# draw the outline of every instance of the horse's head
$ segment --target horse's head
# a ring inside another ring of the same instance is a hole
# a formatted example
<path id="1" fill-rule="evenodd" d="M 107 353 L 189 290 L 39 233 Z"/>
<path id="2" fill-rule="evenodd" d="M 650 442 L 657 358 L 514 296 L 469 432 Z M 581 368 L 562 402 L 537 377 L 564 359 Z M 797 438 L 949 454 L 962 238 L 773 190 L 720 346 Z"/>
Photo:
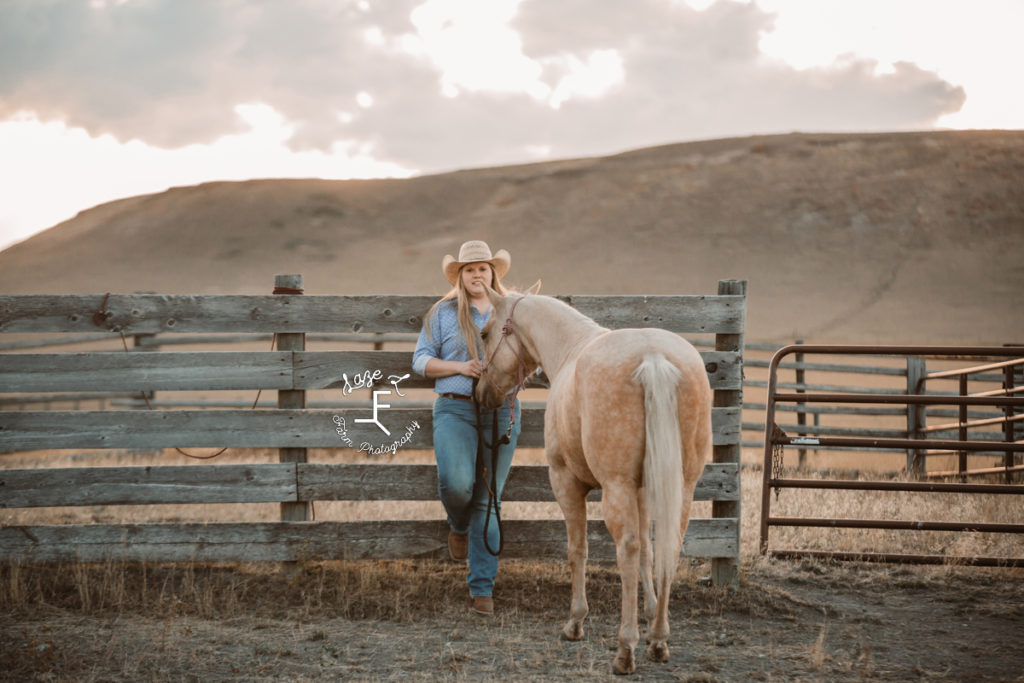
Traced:
<path id="1" fill-rule="evenodd" d="M 510 391 L 522 389 L 526 380 L 538 367 L 539 363 L 531 349 L 529 341 L 516 317 L 523 315 L 518 303 L 525 297 L 536 293 L 541 285 L 539 281 L 525 293 L 511 293 L 504 296 L 488 288 L 488 295 L 492 307 L 491 316 L 480 332 L 484 343 L 484 369 L 475 389 L 475 397 L 481 408 L 490 409 L 498 407 L 507 400 Z"/>

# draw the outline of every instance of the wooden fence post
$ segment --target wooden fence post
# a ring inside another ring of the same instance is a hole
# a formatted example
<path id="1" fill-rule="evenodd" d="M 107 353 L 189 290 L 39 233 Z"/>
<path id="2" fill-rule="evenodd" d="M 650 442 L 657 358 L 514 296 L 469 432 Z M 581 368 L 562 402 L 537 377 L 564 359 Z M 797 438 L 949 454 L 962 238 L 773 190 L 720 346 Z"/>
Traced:
<path id="1" fill-rule="evenodd" d="M 807 393 L 804 388 L 805 384 L 804 353 L 795 353 L 795 359 L 796 367 L 795 371 L 796 393 Z M 797 412 L 796 417 L 798 426 L 806 426 L 806 414 L 804 411 L 807 404 L 799 403 L 796 406 Z M 798 451 L 798 467 L 802 468 L 806 466 L 807 448 L 800 448 Z M 808 432 L 797 429 L 798 436 L 806 436 Z M 797 340 L 794 342 L 798 345 L 803 344 L 803 340 Z"/>
<path id="2" fill-rule="evenodd" d="M 147 334 L 137 334 L 133 335 L 133 341 L 132 350 L 135 352 L 155 352 L 160 350 L 156 345 L 145 345 L 143 339 L 155 339 L 156 335 L 151 333 Z M 155 391 L 145 391 L 141 391 L 143 403 L 147 401 L 151 403 L 155 401 Z"/>
<path id="3" fill-rule="evenodd" d="M 275 276 L 274 294 L 294 296 L 303 294 L 303 279 L 301 274 Z M 310 504 L 306 502 L 281 502 L 281 521 L 308 521 L 310 517 Z M 306 405 L 306 392 L 302 390 L 279 390 L 277 406 L 281 409 L 304 409 Z M 276 338 L 276 348 L 281 351 L 305 351 L 305 332 L 298 333 L 277 333 Z M 305 463 L 307 459 L 307 448 L 294 447 L 279 448 L 279 463 Z"/>
<path id="4" fill-rule="evenodd" d="M 737 585 L 739 577 L 739 537 L 736 541 L 737 557 L 712 559 L 711 575 L 714 585 Z M 741 441 L 734 444 L 713 446 L 713 462 L 718 463 L 735 463 L 738 468 L 741 462 L 742 448 Z M 712 501 L 712 518 L 735 518 L 738 524 L 741 518 L 740 499 L 733 501 Z M 737 390 L 715 390 L 713 400 L 714 407 L 733 407 L 742 408 L 743 395 L 742 388 Z M 744 334 L 716 334 L 715 347 L 716 351 L 736 351 L 742 354 L 744 349 Z M 727 280 L 718 282 L 718 295 L 747 295 L 747 282 L 743 280 Z"/>
<path id="5" fill-rule="evenodd" d="M 906 360 L 907 374 L 907 395 L 917 394 L 919 381 L 926 375 L 926 362 L 924 358 L 913 356 L 907 356 Z M 916 449 L 907 449 L 907 474 L 918 479 L 923 478 L 927 467 L 924 453 Z M 907 404 L 907 430 L 909 439 L 917 439 L 923 424 L 922 416 L 925 406 Z"/>

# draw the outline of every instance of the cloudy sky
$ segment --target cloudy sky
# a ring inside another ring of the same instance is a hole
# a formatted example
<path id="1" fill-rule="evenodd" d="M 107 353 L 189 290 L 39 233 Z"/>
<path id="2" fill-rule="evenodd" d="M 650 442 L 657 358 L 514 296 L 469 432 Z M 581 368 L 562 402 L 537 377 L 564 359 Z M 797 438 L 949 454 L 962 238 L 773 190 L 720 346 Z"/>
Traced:
<path id="1" fill-rule="evenodd" d="M 209 180 L 269 177 L 395 177 L 569 157 L 603 155 L 641 147 L 699 139 L 795 131 L 886 131 L 949 128 L 1023 128 L 1024 1 L 1012 0 L 287 0 L 0 0 L 0 249 L 103 201 Z"/>

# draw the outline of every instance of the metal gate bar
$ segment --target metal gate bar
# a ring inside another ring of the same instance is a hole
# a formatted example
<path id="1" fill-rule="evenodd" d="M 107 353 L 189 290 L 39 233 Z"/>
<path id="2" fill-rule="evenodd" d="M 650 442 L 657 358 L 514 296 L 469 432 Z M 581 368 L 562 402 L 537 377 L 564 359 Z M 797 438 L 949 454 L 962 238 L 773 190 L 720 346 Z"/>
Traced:
<path id="1" fill-rule="evenodd" d="M 1024 533 L 1024 524 L 981 523 L 967 522 L 939 522 L 895 520 L 840 519 L 824 518 L 775 518 L 770 521 L 773 526 L 788 527 L 810 527 L 870 529 L 939 531 L 966 531 L 1008 533 Z"/>
<path id="2" fill-rule="evenodd" d="M 954 564 L 968 566 L 1003 567 L 1024 567 L 1024 558 L 1010 558 L 977 556 L 953 558 L 936 555 L 910 554 L 864 553 L 825 551 L 793 550 L 774 550 L 769 554 L 773 557 L 783 559 L 796 559 L 807 557 L 826 559 L 833 561 L 849 561 L 930 565 Z"/>
<path id="3" fill-rule="evenodd" d="M 856 480 L 773 479 L 769 480 L 770 488 L 780 487 L 843 490 L 865 490 L 888 491 L 923 492 L 974 493 L 1024 495 L 1024 487 L 1017 485 L 925 482 L 911 481 L 884 481 L 880 482 Z"/>
<path id="4" fill-rule="evenodd" d="M 938 379 L 958 379 L 959 396 L 981 397 L 986 396 L 1011 396 L 1017 393 L 1019 388 L 1014 386 L 1014 372 L 1019 367 L 1024 367 L 1023 359 L 1015 359 L 1001 362 L 941 372 L 932 372 L 919 377 L 914 388 L 915 393 L 921 394 L 927 382 Z M 1002 370 L 1002 389 L 993 391 L 968 394 L 968 378 L 972 375 L 978 375 L 993 370 Z M 1015 416 L 1015 407 L 1009 404 L 1003 404 L 1003 418 L 987 424 L 1003 423 L 1004 443 L 1010 444 L 1014 443 L 1014 427 L 1013 422 L 1024 415 Z M 967 440 L 967 430 L 979 424 L 968 420 L 967 406 L 962 403 L 959 407 L 957 429 L 960 440 Z M 1007 447 L 1003 452 L 1004 475 L 1007 482 L 1012 481 L 1012 471 L 1016 470 L 1014 463 L 1014 449 Z M 960 475 L 984 473 L 977 470 L 968 472 L 967 451 L 962 449 L 957 452 L 957 466 L 956 473 Z M 919 465 L 924 466 L 923 460 Z"/>
<path id="5" fill-rule="evenodd" d="M 934 555 L 793 550 L 768 550 L 770 527 L 819 527 L 940 531 L 973 531 L 1024 534 L 1024 524 L 777 517 L 771 517 L 771 490 L 786 488 L 994 494 L 1024 495 L 1024 486 L 1008 484 L 974 484 L 963 482 L 817 480 L 784 478 L 781 472 L 774 472 L 773 451 L 780 446 L 835 446 L 894 449 L 939 449 L 963 453 L 974 451 L 1006 453 L 1008 472 L 1019 468 L 1013 466 L 1013 453 L 1024 452 L 1024 443 L 1012 440 L 1014 413 L 1024 410 L 1024 397 L 1015 396 L 1012 367 L 1024 365 L 1024 347 L 880 346 L 827 346 L 798 344 L 781 348 L 770 361 L 765 427 L 760 553 L 789 558 L 805 556 L 844 560 L 930 564 L 952 563 L 976 566 L 1024 566 L 1024 558 L 968 557 L 950 557 Z M 927 377 L 966 377 L 966 373 L 1003 368 L 1007 378 L 1003 390 L 986 396 L 966 394 L 962 380 L 959 394 L 941 395 L 878 393 L 870 394 L 810 393 L 778 393 L 778 369 L 783 358 L 796 352 L 803 356 L 814 354 L 851 355 L 875 355 L 974 358 L 1010 357 L 1015 360 L 990 364 L 977 368 L 936 373 Z M 776 403 L 808 403 L 901 404 L 911 411 L 911 406 L 948 405 L 960 407 L 961 419 L 952 428 L 959 429 L 959 439 L 925 439 L 908 430 L 908 438 L 834 437 L 788 437 L 775 424 Z M 1005 411 L 1007 441 L 969 441 L 963 426 L 967 421 L 964 413 L 968 406 L 998 406 Z"/>

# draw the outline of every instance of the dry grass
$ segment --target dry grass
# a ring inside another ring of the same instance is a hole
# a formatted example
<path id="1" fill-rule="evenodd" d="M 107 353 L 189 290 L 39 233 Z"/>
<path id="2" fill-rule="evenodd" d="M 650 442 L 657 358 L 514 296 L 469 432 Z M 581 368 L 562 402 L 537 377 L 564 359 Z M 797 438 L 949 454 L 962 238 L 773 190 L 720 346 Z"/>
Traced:
<path id="1" fill-rule="evenodd" d="M 499 616 L 484 626 L 466 613 L 465 567 L 444 562 L 408 561 L 303 561 L 296 564 L 124 564 L 0 565 L 0 663 L 0 680 L 163 680 L 168 678 L 339 678 L 401 680 L 592 679 L 607 677 L 618 621 L 620 585 L 614 566 L 592 562 L 587 575 L 591 610 L 587 638 L 579 643 L 559 642 L 555 635 L 569 605 L 569 575 L 563 562 L 503 561 L 496 594 Z M 992 652 L 992 642 L 1024 622 L 1024 575 L 1020 570 L 823 564 L 819 561 L 771 562 L 757 554 L 761 473 L 745 467 L 742 477 L 742 575 L 738 589 L 713 588 L 703 584 L 710 565 L 702 560 L 683 561 L 672 598 L 673 657 L 668 665 L 641 664 L 641 672 L 656 680 L 853 680 L 899 678 L 957 678 L 983 651 L 989 678 L 1005 678 L 1024 664 L 1009 648 Z M 953 519 L 1020 523 L 1020 507 L 1008 496 L 964 496 L 787 490 L 771 502 L 776 515 Z M 1021 556 L 1020 541 L 1007 535 L 798 529 L 773 529 L 772 547 Z M 128 506 L 0 510 L 3 524 L 274 520 L 279 507 L 264 505 Z M 172 452 L 75 456 L 55 453 L 6 456 L 5 466 L 160 465 L 189 463 Z M 316 504 L 317 519 L 440 518 L 439 503 L 333 503 Z M 505 518 L 560 517 L 555 504 L 507 504 Z M 232 451 L 216 462 L 275 462 L 276 451 Z M 920 641 L 958 653 L 955 662 L 918 649 Z M 543 463 L 541 451 L 525 449 L 516 454 L 519 464 Z M 430 454 L 409 451 L 391 462 L 430 462 Z M 933 630 L 922 636 L 897 627 L 901 619 Z M 313 451 L 311 461 L 341 462 L 336 453 Z M 695 516 L 710 516 L 710 503 L 697 503 Z M 971 628 L 968 638 L 951 622 L 962 622 Z"/>

